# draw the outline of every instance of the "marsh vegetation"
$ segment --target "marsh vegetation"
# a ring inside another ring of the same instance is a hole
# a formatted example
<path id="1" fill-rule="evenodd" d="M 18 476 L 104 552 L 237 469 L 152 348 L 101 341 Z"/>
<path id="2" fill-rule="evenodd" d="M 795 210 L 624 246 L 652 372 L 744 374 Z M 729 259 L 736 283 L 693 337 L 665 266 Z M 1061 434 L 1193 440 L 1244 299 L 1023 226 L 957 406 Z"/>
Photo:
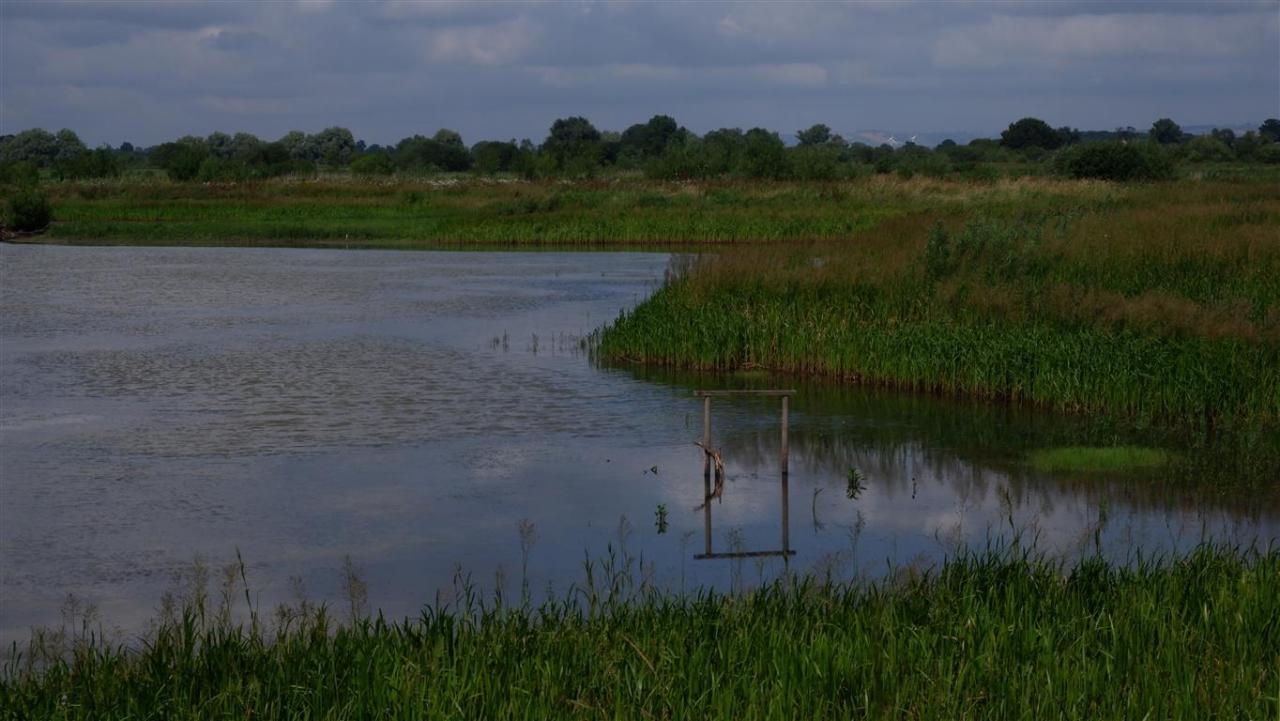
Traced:
<path id="1" fill-rule="evenodd" d="M 614 554 L 584 560 L 582 580 L 562 596 L 539 603 L 481 595 L 461 573 L 450 597 L 428 605 L 416 619 L 392 620 L 362 612 L 360 588 L 349 588 L 348 610 L 300 600 L 266 617 L 255 609 L 242 563 L 228 566 L 219 597 L 199 589 L 161 616 L 138 650 L 103 643 L 82 620 L 28 655 L 9 659 L 0 682 L 0 706 L 10 718 L 187 718 L 250 715 L 255 718 L 597 718 L 616 715 L 661 718 L 1129 718 L 1136 714 L 1165 718 L 1270 717 L 1280 709 L 1280 554 L 1206 546 L 1180 559 L 1137 559 L 1126 567 L 1088 556 L 1068 564 L 1040 557 L 1015 546 L 959 553 L 936 569 L 902 567 L 880 582 L 833 583 L 812 577 L 790 577 L 743 592 L 670 594 L 648 584 L 632 559 Z"/>

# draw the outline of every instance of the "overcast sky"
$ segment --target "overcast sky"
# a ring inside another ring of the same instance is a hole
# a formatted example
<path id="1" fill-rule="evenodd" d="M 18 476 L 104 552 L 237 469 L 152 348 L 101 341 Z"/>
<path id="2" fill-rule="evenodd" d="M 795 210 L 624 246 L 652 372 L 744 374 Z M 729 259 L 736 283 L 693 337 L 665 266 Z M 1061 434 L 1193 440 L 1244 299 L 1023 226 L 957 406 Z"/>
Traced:
<path id="1" fill-rule="evenodd" d="M 836 3 L 584 2 L 498 4 L 474 2 L 33 2 L 0 0 L 0 132 L 11 133 L 33 126 L 75 129 L 87 143 L 155 143 L 187 134 L 245 130 L 270 140 L 293 128 L 310 131 L 341 124 L 369 142 L 385 143 L 446 127 L 460 131 L 468 143 L 487 138 L 543 138 L 555 117 L 584 114 L 602 129 L 619 129 L 664 112 L 698 133 L 724 126 L 764 126 L 787 133 L 820 121 L 848 134 L 856 130 L 996 132 L 1026 114 L 1081 128 L 1148 127 L 1155 118 L 1169 116 L 1182 124 L 1253 125 L 1280 114 L 1280 0 L 1241 2 Z"/>

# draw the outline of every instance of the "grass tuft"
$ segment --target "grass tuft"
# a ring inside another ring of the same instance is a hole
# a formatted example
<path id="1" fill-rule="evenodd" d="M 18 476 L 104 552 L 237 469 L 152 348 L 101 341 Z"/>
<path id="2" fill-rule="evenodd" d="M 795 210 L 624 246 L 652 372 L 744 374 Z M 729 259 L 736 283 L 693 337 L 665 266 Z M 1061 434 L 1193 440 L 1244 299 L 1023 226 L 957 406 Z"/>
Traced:
<path id="1" fill-rule="evenodd" d="M 1043 472 L 1115 472 L 1164 467 L 1173 461 L 1173 454 L 1160 449 L 1132 446 L 1110 447 L 1064 447 L 1038 450 L 1030 453 L 1028 459 L 1032 467 Z"/>

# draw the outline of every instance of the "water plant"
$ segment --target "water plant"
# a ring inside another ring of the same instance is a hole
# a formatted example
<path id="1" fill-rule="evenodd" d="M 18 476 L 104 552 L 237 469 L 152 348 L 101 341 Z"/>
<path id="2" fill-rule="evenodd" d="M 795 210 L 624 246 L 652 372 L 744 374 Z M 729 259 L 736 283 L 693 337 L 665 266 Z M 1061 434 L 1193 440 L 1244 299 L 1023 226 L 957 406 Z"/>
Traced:
<path id="1" fill-rule="evenodd" d="M 659 503 L 655 509 L 655 528 L 658 534 L 665 534 L 669 528 L 668 514 L 668 510 L 665 504 Z"/>
<path id="2" fill-rule="evenodd" d="M 1105 472 L 1164 467 L 1171 462 L 1173 454 L 1165 450 L 1133 446 L 1089 447 L 1070 446 L 1033 451 L 1028 458 L 1031 465 L 1038 470 L 1045 472 Z"/>

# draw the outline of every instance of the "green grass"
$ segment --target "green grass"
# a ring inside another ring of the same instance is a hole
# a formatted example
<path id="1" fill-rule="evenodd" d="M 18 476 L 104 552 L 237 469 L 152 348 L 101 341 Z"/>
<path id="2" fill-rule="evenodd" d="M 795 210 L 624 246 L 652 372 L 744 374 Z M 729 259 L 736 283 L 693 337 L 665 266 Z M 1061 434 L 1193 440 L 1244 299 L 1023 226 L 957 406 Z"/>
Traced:
<path id="1" fill-rule="evenodd" d="M 1179 559 L 1117 567 L 1095 558 L 1067 566 L 1014 551 L 962 554 L 932 572 L 904 569 L 877 585 L 828 585 L 812 581 L 779 582 L 739 595 L 672 596 L 628 585 L 626 574 L 601 575 L 602 567 L 567 600 L 532 607 L 482 604 L 464 588 L 454 607 L 428 607 L 419 618 L 400 623 L 377 619 L 337 625 L 326 613 L 282 614 L 278 629 L 236 624 L 193 607 L 159 624 L 143 645 L 127 650 L 84 637 L 73 639 L 71 656 L 37 668 L 11 662 L 0 685 L 0 712 L 7 718 L 73 719 L 658 718 L 1158 719 L 1275 718 L 1280 704 L 1280 552 L 1248 553 L 1205 547 Z"/>
<path id="2" fill-rule="evenodd" d="M 1172 460 L 1172 455 L 1166 450 L 1133 446 L 1117 446 L 1113 447 L 1065 447 L 1037 450 L 1029 454 L 1028 460 L 1035 469 L 1044 472 L 1110 472 L 1157 468 L 1168 465 Z"/>
<path id="3" fill-rule="evenodd" d="M 1097 184 L 1014 181 L 986 185 L 879 177 L 836 183 L 714 181 L 696 182 L 658 182 L 623 178 L 589 181 L 501 181 L 459 178 L 432 181 L 408 178 L 379 181 L 327 176 L 320 179 L 285 179 L 237 184 L 178 184 L 159 181 L 122 180 L 92 183 L 54 183 L 47 186 L 55 207 L 55 222 L 47 237 L 54 242 L 189 245 L 341 245 L 371 247 L 430 247 L 465 244 L 535 245 L 641 245 L 845 239 L 903 214 L 977 202 L 997 204 L 1036 203 L 1061 195 L 1110 193 Z"/>
<path id="4" fill-rule="evenodd" d="M 1062 195 L 1014 206 L 976 200 L 939 215 L 903 215 L 847 241 L 740 248 L 702 259 L 598 335 L 598 355 L 605 360 L 708 370 L 767 369 L 917 390 L 1029 403 L 1068 412 L 1112 414 L 1145 421 L 1211 428 L 1274 425 L 1280 420 L 1280 198 L 1260 183 L 1183 183 L 1125 188 L 1118 197 Z"/>

